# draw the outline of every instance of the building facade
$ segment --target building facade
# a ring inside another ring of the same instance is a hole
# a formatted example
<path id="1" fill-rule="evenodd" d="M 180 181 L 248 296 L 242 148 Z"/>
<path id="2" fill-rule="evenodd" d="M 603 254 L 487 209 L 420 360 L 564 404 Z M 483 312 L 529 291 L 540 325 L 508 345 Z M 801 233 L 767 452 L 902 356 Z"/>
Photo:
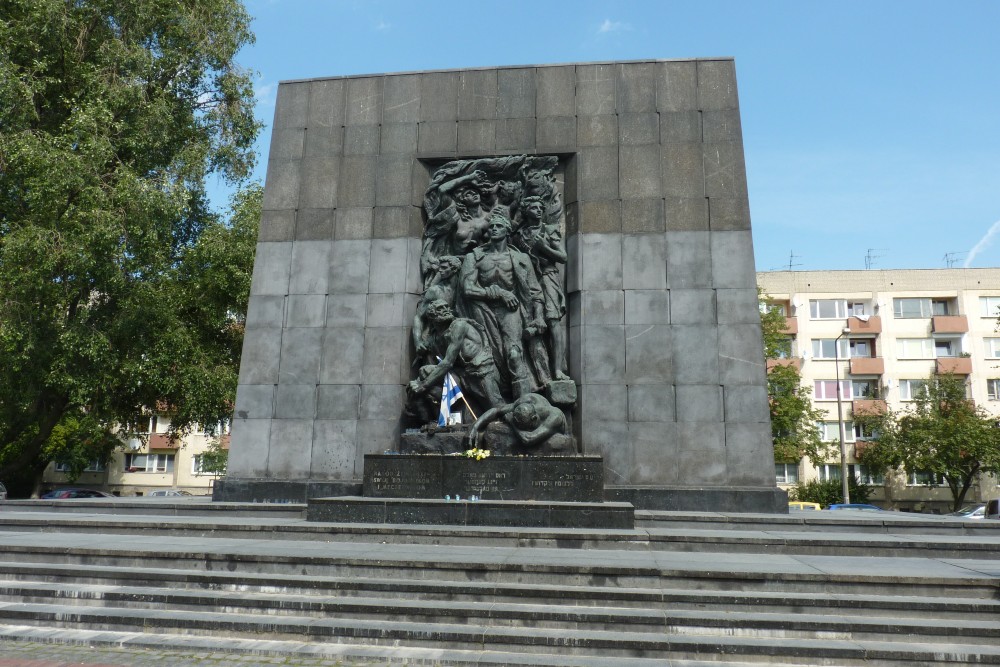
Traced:
<path id="1" fill-rule="evenodd" d="M 865 470 L 856 457 L 870 437 L 853 424 L 853 412 L 887 407 L 896 411 L 904 410 L 932 373 L 952 373 L 967 377 L 970 399 L 1000 418 L 1000 269 L 957 269 L 758 272 L 758 283 L 771 305 L 785 314 L 788 343 L 781 359 L 769 360 L 769 364 L 789 364 L 799 367 L 803 383 L 812 391 L 812 405 L 826 415 L 820 425 L 823 440 L 836 445 L 844 428 L 850 474 L 875 488 L 873 500 L 887 508 L 936 512 L 949 512 L 951 496 L 943 481 L 922 470 L 901 471 L 884 479 Z M 812 479 L 840 479 L 839 447 L 831 446 L 831 460 L 816 467 L 807 459 L 797 462 L 776 462 L 776 480 L 784 489 Z M 997 479 L 983 474 L 965 497 L 970 503 L 998 496 Z M 838 379 L 842 392 L 838 417 L 837 387 Z"/>

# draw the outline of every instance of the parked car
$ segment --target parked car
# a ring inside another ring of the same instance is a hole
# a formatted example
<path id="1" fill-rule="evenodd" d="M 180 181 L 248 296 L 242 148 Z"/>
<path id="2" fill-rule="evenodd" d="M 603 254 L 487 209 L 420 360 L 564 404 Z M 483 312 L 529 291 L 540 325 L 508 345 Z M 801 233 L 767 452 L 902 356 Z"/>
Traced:
<path id="1" fill-rule="evenodd" d="M 983 519 L 985 515 L 985 511 L 986 505 L 982 503 L 978 504 L 970 505 L 964 507 L 958 511 L 947 514 L 946 516 L 968 519 Z"/>
<path id="2" fill-rule="evenodd" d="M 7 491 L 5 487 L 1 482 L 0 485 L 0 500 L 6 500 L 7 498 Z"/>
<path id="3" fill-rule="evenodd" d="M 41 499 L 70 499 L 93 498 L 115 498 L 112 494 L 102 491 L 90 489 L 76 488 L 58 488 L 49 491 L 41 495 Z"/>
<path id="4" fill-rule="evenodd" d="M 192 494 L 184 490 L 176 489 L 162 489 L 160 490 L 154 490 L 147 494 L 148 497 L 182 497 L 191 496 Z"/>
<path id="5" fill-rule="evenodd" d="M 881 508 L 873 505 L 860 503 L 850 503 L 846 504 L 833 504 L 828 507 L 829 510 L 848 510 L 871 511 L 875 511 L 880 512 L 885 511 Z"/>
<path id="6" fill-rule="evenodd" d="M 821 510 L 821 505 L 818 503 L 802 501 L 789 501 L 788 506 L 790 510 L 801 510 L 812 511 Z"/>
<path id="7" fill-rule="evenodd" d="M 984 517 L 986 519 L 1000 520 L 1000 499 L 992 499 L 986 502 Z"/>

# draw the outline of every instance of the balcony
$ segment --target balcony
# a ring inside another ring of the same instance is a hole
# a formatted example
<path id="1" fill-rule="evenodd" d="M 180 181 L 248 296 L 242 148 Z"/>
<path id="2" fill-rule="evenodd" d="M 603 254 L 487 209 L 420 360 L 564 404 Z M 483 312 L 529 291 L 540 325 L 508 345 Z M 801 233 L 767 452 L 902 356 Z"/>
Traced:
<path id="1" fill-rule="evenodd" d="M 966 316 L 932 316 L 932 333 L 939 334 L 956 334 L 967 333 L 969 330 L 968 320 Z"/>
<path id="2" fill-rule="evenodd" d="M 884 414 L 887 408 L 885 400 L 877 399 L 854 399 L 852 402 L 852 412 L 857 415 L 864 414 L 875 415 Z"/>
<path id="3" fill-rule="evenodd" d="M 941 374 L 970 375 L 972 372 L 972 361 L 970 357 L 943 357 L 936 360 L 936 373 Z"/>
<path id="4" fill-rule="evenodd" d="M 857 317 L 849 317 L 847 321 L 847 325 L 850 334 L 879 334 L 882 330 L 880 316 L 871 316 L 866 319 L 862 319 Z"/>
<path id="5" fill-rule="evenodd" d="M 788 358 L 784 358 L 766 359 L 766 367 L 768 371 L 775 366 L 792 366 L 797 370 L 801 370 L 801 360 L 797 357 L 792 357 Z"/>
<path id="6" fill-rule="evenodd" d="M 795 335 L 798 333 L 798 329 L 797 318 L 793 317 L 785 317 L 785 325 L 781 332 L 781 333 L 789 335 Z"/>
<path id="7" fill-rule="evenodd" d="M 882 375 L 884 372 L 884 360 L 880 357 L 852 357 L 850 360 L 850 374 L 855 375 Z"/>
<path id="8" fill-rule="evenodd" d="M 854 451 L 855 460 L 859 460 L 860 457 L 864 451 L 874 445 L 874 441 L 864 440 L 857 440 L 854 444 L 855 453 Z"/>
<path id="9" fill-rule="evenodd" d="M 179 438 L 172 438 L 167 434 L 155 433 L 149 435 L 149 449 L 168 449 L 175 450 L 179 448 L 180 444 Z"/>

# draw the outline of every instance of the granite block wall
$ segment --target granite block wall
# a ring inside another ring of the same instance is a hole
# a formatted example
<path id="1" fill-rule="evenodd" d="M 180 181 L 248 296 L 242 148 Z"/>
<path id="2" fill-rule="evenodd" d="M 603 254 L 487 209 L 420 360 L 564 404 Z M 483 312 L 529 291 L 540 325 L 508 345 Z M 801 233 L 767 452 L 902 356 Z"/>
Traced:
<path id="1" fill-rule="evenodd" d="M 574 426 L 585 453 L 604 455 L 607 483 L 629 487 L 742 487 L 773 490 L 774 481 L 745 171 L 734 63 L 730 58 L 501 68 L 289 81 L 279 87 L 234 423 L 228 487 L 252 480 L 360 481 L 364 455 L 395 448 L 399 435 L 399 416 L 411 367 L 410 324 L 420 289 L 418 267 L 422 198 L 432 170 L 449 159 L 528 153 L 558 155 L 566 207 L 567 279 L 570 370 L 581 391 Z"/>

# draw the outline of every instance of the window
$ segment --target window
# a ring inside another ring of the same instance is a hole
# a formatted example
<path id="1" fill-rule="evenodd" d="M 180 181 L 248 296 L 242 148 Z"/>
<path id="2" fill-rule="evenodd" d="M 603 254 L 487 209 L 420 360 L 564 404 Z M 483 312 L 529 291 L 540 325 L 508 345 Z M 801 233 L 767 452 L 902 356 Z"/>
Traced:
<path id="1" fill-rule="evenodd" d="M 902 319 L 919 318 L 926 318 L 931 316 L 931 300 L 928 298 L 893 298 L 893 309 L 894 317 Z"/>
<path id="2" fill-rule="evenodd" d="M 897 358 L 902 359 L 931 359 L 935 358 L 935 343 L 933 339 L 919 339 L 901 338 L 896 340 L 897 354 Z"/>
<path id="3" fill-rule="evenodd" d="M 836 359 L 838 355 L 840 359 L 848 359 L 849 341 L 843 338 L 838 342 L 834 339 L 812 339 L 812 349 L 813 357 L 817 359 Z"/>
<path id="4" fill-rule="evenodd" d="M 784 337 L 777 341 L 776 341 L 774 350 L 775 358 L 784 359 L 788 358 L 792 356 L 793 339 L 789 337 Z"/>
<path id="5" fill-rule="evenodd" d="M 905 379 L 899 381 L 900 396 L 900 400 L 907 401 L 912 401 L 919 397 L 926 389 L 927 381 L 922 379 L 912 380 L 914 379 Z"/>
<path id="6" fill-rule="evenodd" d="M 984 342 L 986 350 L 986 356 L 989 358 L 1000 358 L 1000 338 L 985 338 Z"/>
<path id="7" fill-rule="evenodd" d="M 935 339 L 935 355 L 937 358 L 948 357 L 953 357 L 957 356 L 958 345 L 958 341 L 954 339 Z"/>
<path id="8" fill-rule="evenodd" d="M 869 339 L 849 339 L 849 356 L 853 358 L 860 357 L 868 358 L 870 357 L 874 357 L 874 341 Z"/>
<path id="9" fill-rule="evenodd" d="M 172 472 L 174 468 L 175 454 L 126 454 L 124 468 L 126 472 Z"/>
<path id="10" fill-rule="evenodd" d="M 851 380 L 850 396 L 853 398 L 874 399 L 879 397 L 878 382 L 875 380 Z"/>
<path id="11" fill-rule="evenodd" d="M 819 466 L 818 469 L 819 478 L 821 481 L 840 480 L 841 478 L 841 469 L 839 463 L 827 463 Z"/>
<path id="12" fill-rule="evenodd" d="M 814 396 L 815 400 L 837 400 L 837 380 L 818 380 L 814 382 Z M 851 395 L 851 385 L 849 380 L 841 380 L 841 399 L 849 399 Z"/>
<path id="13" fill-rule="evenodd" d="M 957 314 L 957 308 L 950 299 L 932 299 L 931 304 L 932 316 L 947 316 L 953 314 Z"/>
<path id="14" fill-rule="evenodd" d="M 988 296 L 984 297 L 980 297 L 980 313 L 981 317 L 991 317 L 993 318 L 1000 317 L 1000 296 Z"/>
<path id="15" fill-rule="evenodd" d="M 821 440 L 825 442 L 839 442 L 840 437 L 839 422 L 818 422 Z M 845 441 L 854 441 L 853 435 L 854 431 L 853 422 L 847 421 L 843 423 L 845 431 L 844 436 Z"/>
<path id="16" fill-rule="evenodd" d="M 907 484 L 911 486 L 925 485 L 926 486 L 944 486 L 946 483 L 942 475 L 930 471 L 922 470 L 916 470 L 912 471 L 908 471 L 907 478 Z"/>
<path id="17" fill-rule="evenodd" d="M 845 319 L 847 316 L 847 304 L 845 300 L 839 299 L 822 299 L 820 300 L 810 300 L 810 315 L 811 319 Z"/>
<path id="18" fill-rule="evenodd" d="M 782 316 L 787 317 L 787 307 L 785 303 L 781 302 L 770 302 L 760 308 L 762 311 L 771 312 L 778 312 Z"/>
<path id="19" fill-rule="evenodd" d="M 99 461 L 94 460 L 88 463 L 87 467 L 84 470 L 84 472 L 104 472 L 107 466 Z M 57 463 L 55 465 L 55 471 L 64 473 L 69 472 L 70 466 L 65 463 Z"/>
<path id="20" fill-rule="evenodd" d="M 864 441 L 872 440 L 877 438 L 877 432 L 868 428 L 866 428 L 860 423 L 854 423 L 853 426 L 854 439 Z"/>
<path id="21" fill-rule="evenodd" d="M 987 391 L 988 399 L 996 401 L 1000 399 L 1000 379 L 987 379 Z"/>
<path id="22" fill-rule="evenodd" d="M 880 486 L 884 484 L 884 476 L 880 473 L 875 473 L 869 470 L 865 465 L 853 466 L 849 466 L 857 482 L 862 484 Z"/>
<path id="23" fill-rule="evenodd" d="M 798 463 L 776 463 L 775 467 L 776 483 L 781 484 L 795 484 L 799 482 Z"/>
<path id="24" fill-rule="evenodd" d="M 857 317 L 860 316 L 862 317 L 866 315 L 867 304 L 864 302 L 849 302 L 847 305 L 847 311 L 849 316 Z"/>

